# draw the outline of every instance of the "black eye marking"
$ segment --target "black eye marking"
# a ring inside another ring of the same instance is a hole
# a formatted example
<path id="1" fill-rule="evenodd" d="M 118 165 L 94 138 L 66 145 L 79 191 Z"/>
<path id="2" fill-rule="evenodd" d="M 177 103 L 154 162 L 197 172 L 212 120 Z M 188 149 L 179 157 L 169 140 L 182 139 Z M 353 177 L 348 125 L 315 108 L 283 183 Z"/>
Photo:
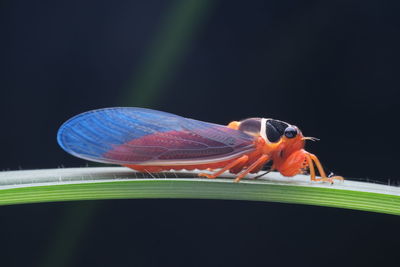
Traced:
<path id="1" fill-rule="evenodd" d="M 281 138 L 283 136 L 285 129 L 289 126 L 287 123 L 280 121 L 271 119 L 266 121 L 266 135 L 269 141 L 273 143 L 278 142 Z"/>
<path id="2" fill-rule="evenodd" d="M 282 121 L 270 119 L 269 121 L 268 119 L 268 123 L 270 123 L 282 136 L 284 132 L 284 130 L 290 125 Z"/>
<path id="3" fill-rule="evenodd" d="M 268 120 L 266 123 L 266 135 L 269 141 L 274 143 L 279 141 L 281 137 L 281 135 L 278 131 Z"/>
<path id="4" fill-rule="evenodd" d="M 297 133 L 297 131 L 294 127 L 290 126 L 286 128 L 284 132 L 284 135 L 288 138 L 292 138 L 296 137 Z"/>

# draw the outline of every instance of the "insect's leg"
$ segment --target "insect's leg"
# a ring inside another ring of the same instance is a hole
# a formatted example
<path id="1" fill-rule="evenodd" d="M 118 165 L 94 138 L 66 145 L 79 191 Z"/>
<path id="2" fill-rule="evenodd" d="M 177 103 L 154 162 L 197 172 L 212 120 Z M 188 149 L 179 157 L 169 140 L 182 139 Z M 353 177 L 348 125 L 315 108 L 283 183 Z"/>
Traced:
<path id="1" fill-rule="evenodd" d="M 307 162 L 309 166 L 310 170 L 310 177 L 312 181 L 327 181 L 331 183 L 333 183 L 333 181 L 334 179 L 343 181 L 345 179 L 344 178 L 340 176 L 336 176 L 328 177 L 325 172 L 319 160 L 314 154 L 308 153 L 306 155 Z M 316 178 L 313 162 L 314 162 L 320 174 L 321 178 Z"/>
<path id="2" fill-rule="evenodd" d="M 215 178 L 217 177 L 226 171 L 230 169 L 239 164 L 240 164 L 244 163 L 248 161 L 248 156 L 246 155 L 244 155 L 239 158 L 233 161 L 228 164 L 223 168 L 216 172 L 212 174 L 202 173 L 199 174 L 199 176 L 201 176 L 209 178 Z"/>
<path id="3" fill-rule="evenodd" d="M 257 179 L 271 172 L 276 170 L 275 166 L 274 165 L 273 163 L 272 166 L 270 166 L 268 170 L 265 170 L 265 172 L 261 174 L 254 177 L 253 179 Z M 261 166 L 259 171 L 261 171 L 263 167 L 264 166 Z"/>
<path id="4" fill-rule="evenodd" d="M 268 170 L 261 174 L 254 177 L 253 179 L 257 179 L 271 172 L 273 170 L 269 169 L 271 170 Z"/>
<path id="5" fill-rule="evenodd" d="M 310 154 L 306 153 L 305 155 L 309 169 L 310 173 L 310 178 L 312 181 L 316 181 L 316 177 L 314 165 L 312 159 L 311 160 Z"/>
<path id="6" fill-rule="evenodd" d="M 343 181 L 344 179 L 343 177 L 339 176 L 335 176 L 329 177 L 326 175 L 321 163 L 320 162 L 318 158 L 313 154 L 310 154 L 310 156 L 315 163 L 319 172 L 320 172 L 321 177 L 328 179 L 333 182 L 334 178 L 335 179 Z"/>
<path id="7" fill-rule="evenodd" d="M 238 182 L 250 172 L 254 169 L 257 168 L 258 168 L 266 163 L 269 159 L 270 158 L 266 155 L 263 155 L 259 158 L 251 165 L 244 171 L 241 174 L 236 177 L 235 182 Z"/>

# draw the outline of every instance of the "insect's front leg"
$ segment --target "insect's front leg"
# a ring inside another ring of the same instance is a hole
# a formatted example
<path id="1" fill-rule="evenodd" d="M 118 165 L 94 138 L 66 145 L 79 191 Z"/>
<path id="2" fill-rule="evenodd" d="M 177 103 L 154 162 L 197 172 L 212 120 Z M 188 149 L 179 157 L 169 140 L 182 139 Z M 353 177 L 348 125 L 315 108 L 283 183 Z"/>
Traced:
<path id="1" fill-rule="evenodd" d="M 210 178 L 215 178 L 217 177 L 226 171 L 240 164 L 243 164 L 247 162 L 249 158 L 247 155 L 244 155 L 239 158 L 233 161 L 228 164 L 223 168 L 216 172 L 212 174 L 202 173 L 199 174 L 199 176 Z"/>
<path id="2" fill-rule="evenodd" d="M 305 155 L 308 165 L 310 172 L 310 177 L 312 181 L 325 181 L 329 182 L 333 185 L 334 179 L 342 181 L 344 180 L 344 178 L 340 176 L 336 176 L 328 177 L 325 172 L 318 158 L 313 154 L 307 152 Z M 314 162 L 316 166 L 321 177 L 322 178 L 316 178 L 315 168 L 314 167 Z"/>

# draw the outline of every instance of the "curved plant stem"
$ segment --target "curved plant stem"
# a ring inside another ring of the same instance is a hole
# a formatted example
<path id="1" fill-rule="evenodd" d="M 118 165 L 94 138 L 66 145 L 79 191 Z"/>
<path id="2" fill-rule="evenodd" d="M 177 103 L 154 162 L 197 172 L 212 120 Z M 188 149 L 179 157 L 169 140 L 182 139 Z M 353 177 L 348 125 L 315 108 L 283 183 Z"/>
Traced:
<path id="1" fill-rule="evenodd" d="M 139 173 L 123 167 L 100 167 L 98 168 L 86 168 L 56 169 L 25 171 L 13 171 L 0 173 L 0 205 L 78 200 L 117 199 L 140 198 L 178 198 L 219 199 L 261 201 L 315 205 L 360 210 L 391 214 L 400 215 L 400 187 L 361 182 L 350 181 L 338 182 L 333 185 L 322 183 L 310 182 L 308 177 L 300 175 L 293 178 L 285 178 L 276 173 L 271 173 L 264 177 L 256 180 L 251 180 L 252 176 L 238 183 L 233 182 L 233 176 L 229 174 L 217 179 L 203 179 L 197 178 L 197 172 L 169 172 L 153 174 L 147 173 Z"/>

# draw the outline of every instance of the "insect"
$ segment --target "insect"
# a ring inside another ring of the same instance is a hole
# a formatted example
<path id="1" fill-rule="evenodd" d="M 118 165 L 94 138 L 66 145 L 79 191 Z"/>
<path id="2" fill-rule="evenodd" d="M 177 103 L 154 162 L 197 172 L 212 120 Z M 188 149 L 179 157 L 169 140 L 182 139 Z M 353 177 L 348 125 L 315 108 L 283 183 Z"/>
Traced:
<path id="1" fill-rule="evenodd" d="M 272 170 L 276 170 L 285 176 L 293 176 L 297 174 L 309 172 L 312 181 L 326 181 L 331 183 L 335 180 L 344 180 L 339 176 L 328 177 L 316 156 L 304 150 L 305 140 L 316 140 L 312 137 L 304 137 L 298 127 L 279 120 L 264 118 L 252 118 L 231 122 L 226 126 L 195 120 L 164 112 L 144 108 L 126 107 L 117 107 L 89 111 L 76 116 L 64 123 L 59 129 L 57 138 L 60 145 L 65 151 L 77 157 L 92 161 L 122 165 L 138 171 L 149 172 L 158 172 L 166 170 L 194 169 L 214 171 L 210 173 L 199 173 L 201 177 L 215 178 L 227 171 L 237 174 L 235 181 L 238 182 L 249 173 L 258 173 L 268 161 L 272 161 Z M 322 178 L 316 178 L 316 168 Z"/>

